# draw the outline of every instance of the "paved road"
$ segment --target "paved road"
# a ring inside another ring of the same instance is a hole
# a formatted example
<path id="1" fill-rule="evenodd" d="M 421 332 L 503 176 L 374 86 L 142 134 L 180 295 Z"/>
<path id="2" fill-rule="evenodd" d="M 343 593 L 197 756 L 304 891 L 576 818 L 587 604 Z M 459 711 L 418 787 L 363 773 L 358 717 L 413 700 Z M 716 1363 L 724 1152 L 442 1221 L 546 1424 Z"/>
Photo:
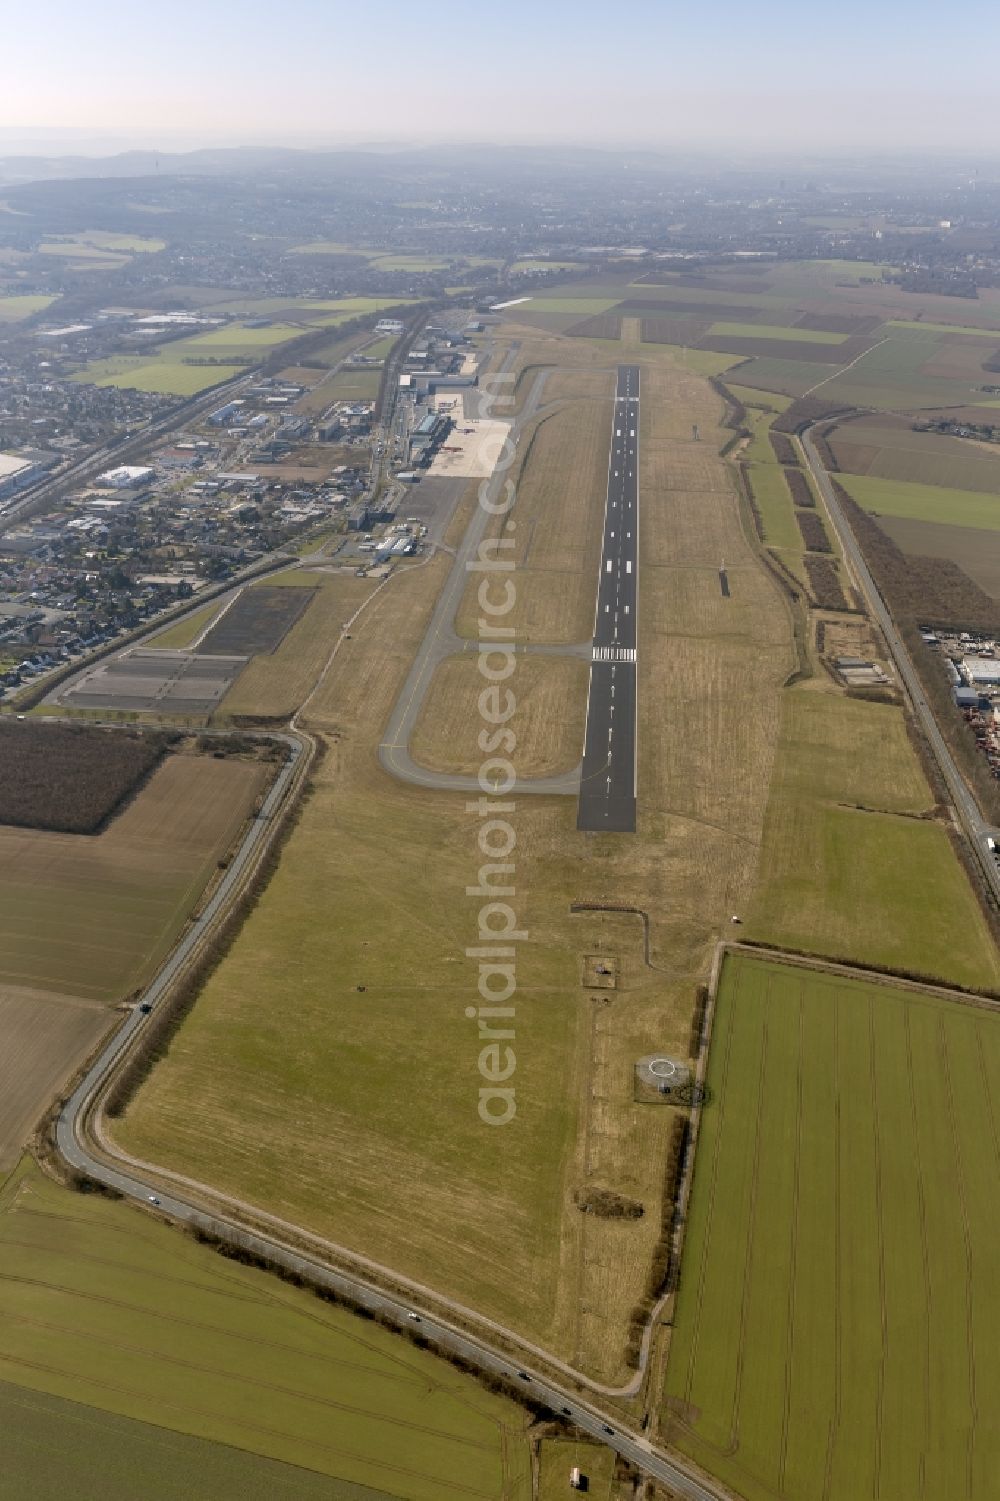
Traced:
<path id="1" fill-rule="evenodd" d="M 400 779 L 420 786 L 477 793 L 482 789 L 476 776 L 434 772 L 418 765 L 409 753 L 409 743 L 437 666 L 450 655 L 469 649 L 478 650 L 478 643 L 459 637 L 454 628 L 455 617 L 471 576 L 468 566 L 475 560 L 492 516 L 481 504 L 477 506 L 455 555 L 454 563 L 438 599 L 429 624 L 394 707 L 378 753 L 382 767 Z M 518 778 L 512 792 L 541 794 L 576 794 L 580 775 L 578 768 L 563 774 L 530 778 Z M 508 444 L 516 445 L 525 426 L 537 413 L 548 372 L 542 371 L 536 375 L 522 409 L 508 433 Z M 497 501 L 508 472 L 499 466 L 488 482 L 484 497 L 490 505 Z M 512 345 L 503 369 L 505 370 L 517 349 Z"/>
<path id="2" fill-rule="evenodd" d="M 600 566 L 577 828 L 586 831 L 634 832 L 636 823 L 637 740 L 638 471 L 639 367 L 619 366 L 611 444 L 603 546 Z"/>
<path id="3" fill-rule="evenodd" d="M 964 780 L 938 726 L 906 647 L 884 602 L 811 438 L 807 431 L 799 439 L 809 468 L 818 485 L 847 557 L 869 604 L 873 616 L 882 630 L 899 675 L 939 767 L 959 817 L 976 853 L 988 886 L 1000 902 L 1000 870 L 986 843 L 987 837 L 997 837 L 997 830 L 982 817 L 977 803 Z"/>
<path id="4" fill-rule="evenodd" d="M 74 461 L 63 470 L 29 487 L 0 508 L 0 529 L 6 529 L 24 513 L 44 502 L 57 499 L 65 489 L 88 482 L 107 468 L 125 463 L 146 450 L 150 444 L 192 421 L 204 412 L 229 400 L 260 376 L 258 367 L 206 394 L 199 394 L 172 407 L 166 414 L 135 430 L 124 442 L 105 443 Z"/>
<path id="5" fill-rule="evenodd" d="M 58 1118 L 56 1137 L 59 1148 L 68 1160 L 82 1166 L 71 1153 L 74 1147 L 77 1120 L 96 1090 L 140 1031 L 148 1025 L 174 980 L 210 930 L 225 912 L 269 830 L 271 820 L 292 785 L 307 743 L 297 734 L 287 733 L 268 737 L 285 742 L 289 749 L 288 758 L 281 767 L 266 797 L 211 898 L 180 940 L 141 998 L 140 1004 L 149 1008 L 148 1013 L 136 1006 L 111 1038 L 65 1105 Z M 78 723 L 53 718 L 51 722 Z M 120 729 L 120 724 L 105 727 Z"/>
<path id="6" fill-rule="evenodd" d="M 156 1204 L 157 1210 L 174 1221 L 213 1233 L 337 1293 L 350 1304 L 384 1315 L 406 1330 L 415 1326 L 441 1351 L 459 1355 L 481 1372 L 501 1375 L 523 1389 L 526 1398 L 538 1402 L 628 1460 L 642 1472 L 661 1481 L 685 1501 L 731 1501 L 731 1493 L 722 1486 L 700 1478 L 638 1434 L 562 1387 L 440 1318 L 417 1314 L 409 1305 L 356 1276 L 343 1273 L 277 1239 L 248 1229 L 245 1225 L 205 1211 L 196 1204 L 94 1154 L 86 1140 L 85 1119 L 89 1105 L 113 1069 L 126 1044 L 149 1019 L 137 1010 L 97 1059 L 58 1116 L 56 1139 L 61 1156 L 73 1167 L 119 1191 L 125 1197 L 144 1204 Z M 144 998 L 155 1006 L 166 982 L 164 970 Z"/>
<path id="7" fill-rule="evenodd" d="M 413 1309 L 359 1277 L 340 1272 L 274 1238 L 247 1229 L 245 1225 L 206 1211 L 176 1191 L 170 1193 L 92 1150 L 85 1127 L 90 1107 L 144 1027 L 148 1026 L 164 1001 L 173 980 L 224 912 L 260 848 L 271 819 L 290 789 L 304 750 L 303 742 L 295 734 L 287 735 L 291 759 L 285 764 L 210 902 L 179 943 L 140 1000 L 149 1012 L 135 1008 L 102 1050 L 61 1109 L 56 1124 L 56 1146 L 68 1164 L 140 1203 L 154 1201 L 161 1212 L 176 1221 L 211 1231 L 299 1273 L 343 1296 L 348 1302 L 386 1315 L 405 1328 L 418 1321 L 422 1332 L 441 1350 L 461 1355 L 480 1371 L 501 1374 L 524 1388 L 525 1396 L 543 1404 L 622 1456 L 647 1475 L 660 1480 L 686 1501 L 729 1501 L 730 1494 L 723 1486 L 700 1478 L 638 1434 L 561 1387 L 441 1319 L 422 1315 L 415 1321 Z M 436 646 L 433 620 L 421 651 L 426 672 Z M 534 413 L 543 380 L 539 376 L 520 420 Z M 465 570 L 456 561 L 451 580 L 464 586 Z M 471 556 L 480 538 L 473 536 L 464 557 Z M 410 703 L 404 691 L 396 712 Z M 528 790 L 541 790 L 541 778 L 530 784 Z M 451 598 L 452 618 L 457 599 Z"/>

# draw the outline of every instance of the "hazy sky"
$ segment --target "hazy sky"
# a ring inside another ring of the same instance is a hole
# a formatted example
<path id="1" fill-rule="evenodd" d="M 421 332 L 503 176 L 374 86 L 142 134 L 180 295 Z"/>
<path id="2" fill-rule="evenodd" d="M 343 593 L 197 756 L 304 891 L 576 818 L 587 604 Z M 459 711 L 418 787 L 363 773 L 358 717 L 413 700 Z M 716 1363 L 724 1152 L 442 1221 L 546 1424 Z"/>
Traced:
<path id="1" fill-rule="evenodd" d="M 997 66 L 1000 55 L 1000 3 L 972 0 L 951 9 L 929 0 L 840 0 L 829 6 L 802 0 L 608 0 L 508 0 L 496 6 L 427 0 L 163 0 L 130 5 L 121 0 L 0 0 L 4 82 L 0 97 L 0 146 L 12 150 L 7 130 L 78 127 L 122 138 L 141 132 L 145 143 L 169 145 L 201 139 L 429 139 L 459 133 L 464 140 L 534 139 L 660 145 L 722 142 L 790 149 L 813 146 L 894 148 L 904 144 L 976 147 L 984 154 L 1000 149 Z"/>

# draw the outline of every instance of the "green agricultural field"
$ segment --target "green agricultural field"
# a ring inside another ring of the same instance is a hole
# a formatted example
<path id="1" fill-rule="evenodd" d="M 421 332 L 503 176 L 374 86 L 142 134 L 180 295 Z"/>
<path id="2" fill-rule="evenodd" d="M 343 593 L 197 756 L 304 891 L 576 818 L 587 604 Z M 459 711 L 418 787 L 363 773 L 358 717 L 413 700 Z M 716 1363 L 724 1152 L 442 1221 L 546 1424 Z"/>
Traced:
<path id="1" fill-rule="evenodd" d="M 290 253 L 299 254 L 344 255 L 371 260 L 378 252 L 366 251 L 339 242 L 317 241 L 306 244 L 292 247 Z"/>
<path id="2" fill-rule="evenodd" d="M 874 479 L 898 481 L 923 487 L 941 485 L 948 489 L 1000 495 L 1000 447 L 929 431 L 914 431 L 909 421 L 891 421 L 881 417 L 849 421 L 834 430 L 831 441 L 841 471 Z"/>
<path id="3" fill-rule="evenodd" d="M 545 296 L 528 295 L 528 300 L 511 310 L 511 315 L 515 321 L 520 310 L 534 313 L 578 314 L 579 319 L 597 315 L 617 306 L 618 299 L 613 297 L 563 296 L 556 295 L 556 289 L 548 289 Z"/>
<path id="4" fill-rule="evenodd" d="M 973 372 L 954 375 L 934 375 L 926 373 L 922 367 L 941 352 L 942 341 L 927 329 L 896 332 L 884 337 L 848 369 L 844 370 L 825 386 L 825 394 L 847 404 L 895 410 L 975 403 L 980 393 Z M 985 379 L 980 372 L 978 381 Z"/>
<path id="5" fill-rule="evenodd" d="M 569 1475 L 574 1467 L 579 1467 L 589 1482 L 587 1494 L 595 1501 L 611 1501 L 616 1494 L 614 1486 L 615 1457 L 613 1451 L 587 1441 L 544 1439 L 540 1447 L 537 1501 L 563 1501 L 573 1494 L 569 1488 Z"/>
<path id="6" fill-rule="evenodd" d="M 75 259 L 85 259 L 113 255 L 117 259 L 122 254 L 159 252 L 166 248 L 166 242 L 158 238 L 101 230 L 86 230 L 77 234 L 62 236 L 50 236 L 39 248 L 45 254 L 65 254 Z"/>
<path id="7" fill-rule="evenodd" d="M 331 381 L 324 385 L 325 400 L 374 401 L 377 397 L 383 372 L 378 368 L 349 368 L 337 372 Z"/>
<path id="8" fill-rule="evenodd" d="M 744 337 L 819 344 L 842 344 L 845 340 L 847 335 L 774 324 L 764 324 L 722 321 L 712 324 L 709 330 L 709 335 L 715 337 Z"/>
<path id="9" fill-rule="evenodd" d="M 183 649 L 189 646 L 205 628 L 222 607 L 220 601 L 213 600 L 156 635 L 153 643 L 157 649 Z"/>
<path id="10" fill-rule="evenodd" d="M 995 1118 L 1000 1076 L 1000 1014 L 943 998 L 740 957 L 725 960 L 709 1059 L 710 1102 L 703 1113 L 667 1376 L 665 1414 L 671 1441 L 751 1501 L 898 1501 L 989 1500 L 996 1494 L 996 1406 L 1000 1396 L 1000 1253 L 994 1211 L 1000 1189 Z"/>
<path id="11" fill-rule="evenodd" d="M 232 316 L 245 317 L 280 314 L 310 318 L 313 314 L 334 313 L 349 313 L 356 315 L 410 303 L 414 299 L 403 297 L 360 297 L 330 299 L 314 298 L 241 298 L 231 294 L 205 305 L 205 311 L 211 313 L 225 313 Z"/>
<path id="12" fill-rule="evenodd" d="M 792 400 L 777 393 L 764 393 L 735 382 L 726 382 L 727 389 L 740 401 L 751 407 L 759 407 L 762 413 L 769 413 L 773 417 L 786 410 Z"/>
<path id="13" fill-rule="evenodd" d="M 994 329 L 957 324 L 936 323 L 929 320 L 918 320 L 920 321 L 894 319 L 889 321 L 888 327 L 895 330 L 913 331 L 937 335 L 958 334 L 978 335 L 995 339 L 1000 338 L 1000 329 Z"/>
<path id="14" fill-rule="evenodd" d="M 40 254 L 62 258 L 81 263 L 102 262 L 115 266 L 126 264 L 127 257 L 77 238 L 67 238 L 43 242 L 38 248 Z"/>
<path id="15" fill-rule="evenodd" d="M 451 262 L 448 258 L 437 256 L 403 255 L 379 255 L 374 258 L 373 266 L 377 271 L 407 273 L 427 273 L 445 270 Z"/>
<path id="16" fill-rule="evenodd" d="M 782 552 L 784 564 L 800 575 L 804 544 L 796 522 L 791 494 L 769 438 L 770 429 L 775 419 L 789 404 L 789 398 L 726 382 L 727 388 L 735 398 L 745 404 L 746 412 L 743 424 L 750 433 L 750 440 L 742 453 L 748 468 L 749 483 L 760 514 L 767 545 Z"/>
<path id="17" fill-rule="evenodd" d="M 300 336 L 304 328 L 287 323 L 280 323 L 261 327 L 248 327 L 238 324 L 232 324 L 187 338 L 171 342 L 163 347 L 163 356 L 171 360 L 182 360 L 186 357 L 197 357 L 257 356 L 269 349 Z"/>
<path id="18" fill-rule="evenodd" d="M 881 515 L 914 519 L 988 530 L 1000 530 L 1000 497 L 992 494 L 862 476 L 843 474 L 836 477 L 853 498 L 866 510 Z"/>
<path id="19" fill-rule="evenodd" d="M 808 952 L 905 969 L 972 986 L 998 986 L 1000 978 L 996 949 L 943 826 L 927 816 L 933 800 L 907 737 L 901 710 L 807 687 L 785 693 L 779 747 L 767 812 L 757 891 L 748 913 L 747 932 L 755 939 Z"/>
<path id="20" fill-rule="evenodd" d="M 75 382 L 183 396 L 190 396 L 245 372 L 243 365 L 188 365 L 166 359 L 129 364 L 117 356 L 105 361 L 97 361 L 72 377 Z"/>
<path id="21" fill-rule="evenodd" d="M 825 388 L 839 367 L 806 361 L 788 360 L 766 356 L 751 357 L 729 356 L 730 367 L 738 362 L 740 384 L 763 392 L 774 393 L 794 398 L 822 384 Z"/>
<path id="22" fill-rule="evenodd" d="M 827 274 L 829 280 L 836 283 L 848 282 L 857 284 L 865 280 L 881 280 L 885 275 L 897 272 L 898 268 L 884 265 L 880 263 L 837 260 L 830 260 L 816 263 L 817 270 Z"/>
<path id="23" fill-rule="evenodd" d="M 781 468 L 777 463 L 753 465 L 750 470 L 750 483 L 762 520 L 765 541 L 769 546 L 801 556 L 803 551 L 802 538 L 797 526 L 791 496 Z"/>
<path id="24" fill-rule="evenodd" d="M 384 360 L 391 351 L 397 341 L 396 336 L 390 335 L 372 344 L 367 344 L 358 352 L 365 358 L 371 360 Z"/>
<path id="25" fill-rule="evenodd" d="M 0 1430 L 4 1434 L 3 1495 L 31 1497 L 31 1501 L 59 1501 L 81 1494 L 81 1475 L 104 1501 L 133 1501 L 139 1491 L 144 1501 L 184 1501 L 193 1496 L 211 1495 L 212 1501 L 245 1501 L 245 1497 L 266 1495 L 269 1501 L 382 1501 L 386 1494 L 341 1483 L 299 1465 L 277 1462 L 236 1447 L 171 1431 L 160 1422 L 142 1422 L 0 1380 Z"/>
<path id="26" fill-rule="evenodd" d="M 43 310 L 49 306 L 56 300 L 55 296 L 47 295 L 14 295 L 0 295 L 0 323 L 17 322 Z"/>
<path id="27" fill-rule="evenodd" d="M 103 250 L 133 253 L 156 253 L 166 248 L 166 242 L 158 238 L 101 230 L 86 230 L 76 237 L 80 243 L 94 246 Z"/>
<path id="28" fill-rule="evenodd" d="M 531 1487 L 526 1413 L 402 1338 L 256 1270 L 231 1262 L 125 1203 L 73 1192 L 48 1180 L 28 1158 L 0 1189 L 0 1423 L 5 1439 L 0 1495 L 43 1501 L 85 1492 L 108 1501 L 263 1498 L 301 1501 L 443 1501 L 451 1495 L 493 1501 L 530 1501 Z"/>
<path id="29" fill-rule="evenodd" d="M 720 375 L 740 362 L 739 356 L 700 350 L 685 346 L 656 343 L 648 343 L 641 346 L 644 355 L 652 354 L 657 358 L 661 353 L 670 355 L 679 365 L 693 373 L 706 376 Z"/>

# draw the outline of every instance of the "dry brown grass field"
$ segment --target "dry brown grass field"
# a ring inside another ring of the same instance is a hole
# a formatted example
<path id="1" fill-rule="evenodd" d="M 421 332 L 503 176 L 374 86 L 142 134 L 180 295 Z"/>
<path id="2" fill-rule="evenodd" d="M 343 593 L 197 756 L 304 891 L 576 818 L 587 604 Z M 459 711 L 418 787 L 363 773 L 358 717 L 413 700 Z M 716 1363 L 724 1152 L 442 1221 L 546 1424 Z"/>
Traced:
<path id="1" fill-rule="evenodd" d="M 261 764 L 184 755 L 168 756 L 129 804 L 99 835 L 72 835 L 0 826 L 0 1169 L 9 1166 L 52 1096 L 112 1024 L 112 1006 L 146 982 L 164 959 L 221 858 L 231 846 L 265 780 Z"/>
<path id="2" fill-rule="evenodd" d="M 996 948 L 969 883 L 951 849 L 943 822 L 929 816 L 934 801 L 907 735 L 901 708 L 847 699 L 818 678 L 787 691 L 782 702 L 781 751 L 768 802 L 760 876 L 747 917 L 747 933 L 754 938 L 837 958 L 847 957 L 969 985 L 996 988 L 1000 974 Z"/>
<path id="3" fill-rule="evenodd" d="M 156 970 L 218 859 L 230 845 L 263 781 L 264 771 L 258 763 L 183 755 L 167 757 L 141 792 L 103 832 L 93 836 L 60 834 L 0 826 L 0 984 L 32 987 L 109 1002 L 119 1000 Z"/>
<path id="4" fill-rule="evenodd" d="M 848 473 L 1000 495 L 1000 446 L 984 445 L 938 433 L 913 431 L 908 420 L 879 417 L 847 422 L 835 428 L 829 442 L 841 468 Z M 976 420 L 987 420 L 988 413 L 983 411 Z"/>
<path id="5" fill-rule="evenodd" d="M 803 943 L 843 941 L 840 909 L 828 918 L 795 851 L 823 856 L 823 824 L 800 794 L 817 758 L 838 839 L 835 896 L 850 911 L 853 848 L 864 852 L 884 889 L 859 941 L 877 947 L 879 921 L 905 942 L 928 912 L 908 916 L 910 857 L 919 860 L 924 896 L 938 877 L 951 930 L 974 934 L 977 968 L 985 961 L 973 901 L 939 827 L 909 816 L 926 808 L 927 791 L 894 715 L 811 685 L 798 692 L 837 717 L 835 734 L 792 737 L 785 678 L 795 664 L 787 606 L 746 540 L 727 469 L 715 450 L 729 435 L 717 394 L 663 348 L 644 352 L 640 446 L 639 826 L 634 836 L 578 835 L 574 799 L 520 798 L 510 816 L 516 835 L 513 907 L 526 937 L 518 949 L 515 1033 L 517 1117 L 504 1129 L 485 1129 L 477 1113 L 476 967 L 465 951 L 477 938 L 478 823 L 463 795 L 399 784 L 378 765 L 377 746 L 451 561 L 443 555 L 390 581 L 345 643 L 305 718 L 328 748 L 271 882 L 170 1048 L 115 1131 L 128 1149 L 210 1182 L 499 1318 L 605 1380 L 623 1377 L 627 1316 L 642 1294 L 658 1231 L 669 1108 L 635 1102 L 633 1061 L 653 1048 L 687 1054 L 693 998 L 732 913 L 751 914 L 761 932 L 806 931 Z M 520 330 L 522 369 L 548 358 L 565 370 L 562 401 L 528 452 L 515 511 L 519 592 L 541 579 L 570 599 L 590 600 L 581 635 L 590 636 L 611 412 L 573 392 L 574 375 L 607 369 L 607 346 Z M 437 688 L 452 745 L 464 759 L 480 685 L 458 660 Z M 855 730 L 879 750 L 876 795 L 896 798 L 878 818 L 836 805 L 860 788 L 848 751 Z M 580 1214 L 575 1189 L 609 1185 L 644 1204 L 643 1218 L 625 1223 Z M 651 964 L 646 966 L 636 917 L 569 912 L 574 901 L 634 903 L 650 916 Z M 614 988 L 585 985 L 587 955 L 614 960 Z M 767 850 L 767 901 L 751 903 Z M 717 568 L 724 557 L 732 594 L 722 597 Z M 879 839 L 904 859 L 874 861 Z M 588 479 L 577 455 L 585 448 L 598 475 Z M 784 776 L 771 778 L 783 734 Z"/>
<path id="6" fill-rule="evenodd" d="M 348 619 L 375 588 L 375 583 L 342 570 L 300 569 L 268 577 L 266 588 L 280 587 L 316 589 L 308 607 L 274 652 L 253 658 L 224 697 L 213 718 L 217 724 L 241 718 L 289 719 L 309 693 Z"/>
<path id="7" fill-rule="evenodd" d="M 0 1038 L 3 1050 L 0 1065 L 0 1175 L 15 1163 L 26 1138 L 54 1092 L 97 1043 L 112 1021 L 106 1006 L 17 987 L 0 985 Z"/>
<path id="8" fill-rule="evenodd" d="M 505 620 L 522 642 L 561 643 L 590 639 L 593 630 L 594 584 L 599 564 L 611 423 L 611 402 L 572 401 L 543 413 L 521 440 L 517 487 L 516 547 L 509 551 L 517 566 L 517 602 Z M 469 637 L 478 636 L 477 578 L 472 577 L 457 614 L 456 630 Z"/>
<path id="9" fill-rule="evenodd" d="M 517 769 L 521 776 L 549 775 L 574 768 L 582 754 L 589 663 L 579 658 L 521 653 L 508 685 L 518 704 L 508 724 L 517 738 Z M 485 757 L 476 741 L 482 725 L 475 714 L 478 695 L 488 686 L 479 674 L 477 654 L 467 652 L 444 660 L 435 672 L 410 743 L 411 754 L 418 763 L 430 769 L 463 774 L 475 774 Z"/>
<path id="10" fill-rule="evenodd" d="M 911 555 L 949 559 L 958 565 L 979 585 L 996 599 L 1000 599 L 1000 532 L 970 527 L 963 527 L 902 517 L 879 517 L 879 525 L 904 552 Z"/>
<path id="11" fill-rule="evenodd" d="M 779 684 L 792 663 L 784 605 L 752 560 L 720 460 L 705 456 L 705 438 L 695 454 L 675 443 L 676 472 L 698 480 L 699 490 L 660 488 L 643 450 L 643 563 L 641 605 L 640 824 L 635 837 L 578 835 L 574 799 L 521 798 L 516 809 L 516 912 L 529 937 L 518 953 L 516 1119 L 504 1130 L 486 1130 L 477 1116 L 476 1036 L 464 1010 L 475 995 L 476 970 L 463 951 L 476 938 L 476 904 L 465 894 L 481 859 L 465 797 L 397 784 L 376 762 L 375 748 L 449 563 L 444 557 L 393 582 L 371 606 L 307 712 L 310 728 L 331 738 L 311 795 L 268 888 L 170 1050 L 116 1130 L 128 1148 L 214 1182 L 483 1309 L 607 1379 L 622 1375 L 627 1314 L 642 1293 L 657 1234 L 669 1109 L 634 1103 L 634 1058 L 656 1046 L 686 1052 L 693 998 L 728 912 L 747 894 L 755 869 L 778 722 Z M 716 431 L 722 405 L 707 386 L 664 362 L 644 407 L 643 440 L 689 439 L 692 420 Z M 544 499 L 567 526 L 586 521 L 577 495 L 583 472 L 567 473 L 544 447 L 533 449 L 516 513 L 549 557 Z M 645 1204 L 644 1218 L 625 1224 L 582 1215 L 573 1202 L 575 1188 L 608 1182 Z M 602 514 L 610 411 L 602 415 L 603 452 L 589 402 L 576 403 L 576 448 L 588 443 L 597 472 L 590 503 Z M 633 902 L 651 913 L 653 969 L 645 967 L 637 918 L 569 913 L 571 901 L 603 899 Z M 584 955 L 614 956 L 619 982 L 611 992 L 584 988 Z M 448 708 L 455 725 L 475 716 L 477 686 L 470 676 Z M 596 563 L 582 547 L 575 563 L 591 602 L 582 634 L 591 632 Z M 722 609 L 717 572 L 719 546 L 725 547 L 734 595 Z"/>
<path id="12" fill-rule="evenodd" d="M 587 400 L 610 402 L 615 392 L 615 364 L 613 356 L 609 354 L 606 369 L 553 369 L 547 380 L 545 390 L 545 401 L 550 402 L 561 400 Z"/>

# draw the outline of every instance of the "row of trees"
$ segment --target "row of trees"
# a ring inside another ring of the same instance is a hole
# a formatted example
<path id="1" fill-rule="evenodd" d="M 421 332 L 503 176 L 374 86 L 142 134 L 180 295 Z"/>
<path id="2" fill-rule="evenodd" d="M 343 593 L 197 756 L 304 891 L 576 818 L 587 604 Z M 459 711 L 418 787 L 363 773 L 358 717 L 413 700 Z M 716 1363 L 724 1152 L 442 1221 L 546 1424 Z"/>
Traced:
<path id="1" fill-rule="evenodd" d="M 805 548 L 813 553 L 832 554 L 832 545 L 821 517 L 814 511 L 806 511 L 796 510 L 795 515 Z"/>

